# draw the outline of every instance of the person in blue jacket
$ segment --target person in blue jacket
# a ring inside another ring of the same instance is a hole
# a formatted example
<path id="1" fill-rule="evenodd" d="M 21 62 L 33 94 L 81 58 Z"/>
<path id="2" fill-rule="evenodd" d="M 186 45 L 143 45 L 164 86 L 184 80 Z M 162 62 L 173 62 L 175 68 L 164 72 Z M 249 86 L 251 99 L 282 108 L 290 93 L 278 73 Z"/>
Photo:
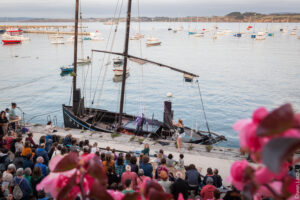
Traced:
<path id="1" fill-rule="evenodd" d="M 45 144 L 44 143 L 40 144 L 40 146 L 36 149 L 35 154 L 35 158 L 40 157 L 38 156 L 42 156 L 44 159 L 44 164 L 47 165 L 48 165 L 49 159 L 48 153 L 45 149 Z"/>
<path id="2" fill-rule="evenodd" d="M 21 199 L 22 200 L 26 200 L 30 199 L 31 188 L 29 183 L 27 179 L 23 177 L 23 168 L 19 168 L 16 172 L 16 177 L 14 179 L 14 186 L 19 185 L 20 189 L 22 190 L 23 196 Z"/>
<path id="3" fill-rule="evenodd" d="M 153 168 L 151 164 L 149 162 L 149 157 L 147 156 L 143 156 L 143 161 L 140 165 L 140 169 L 143 169 L 144 173 L 144 175 L 150 177 L 152 180 L 153 174 Z"/>

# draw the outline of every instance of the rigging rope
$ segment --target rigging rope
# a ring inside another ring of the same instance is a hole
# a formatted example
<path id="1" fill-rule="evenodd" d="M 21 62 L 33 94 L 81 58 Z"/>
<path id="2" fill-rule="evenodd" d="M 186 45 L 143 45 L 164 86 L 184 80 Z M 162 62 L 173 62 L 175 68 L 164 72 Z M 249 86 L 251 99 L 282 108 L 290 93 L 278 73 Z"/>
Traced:
<path id="1" fill-rule="evenodd" d="M 200 88 L 200 85 L 198 80 L 196 80 L 198 86 L 199 94 L 201 102 L 204 115 L 204 116 L 206 123 L 207 129 L 210 135 L 210 131 L 207 119 L 204 107 L 202 96 Z"/>
<path id="2" fill-rule="evenodd" d="M 104 86 L 106 76 L 108 67 L 110 65 L 105 65 L 104 73 L 100 88 L 99 95 L 98 99 L 95 105 L 98 105 L 101 99 L 102 94 Z M 116 34 L 118 29 L 118 25 L 120 20 L 120 17 L 123 5 L 123 0 L 121 2 L 119 13 L 118 16 L 117 24 L 115 28 L 115 31 L 113 35 L 112 42 L 110 48 L 109 52 L 110 50 L 111 52 L 114 45 Z M 110 59 L 111 54 L 108 54 L 108 62 Z"/>
<path id="3" fill-rule="evenodd" d="M 93 105 L 95 100 L 96 92 L 97 94 L 98 85 L 100 78 L 104 63 L 106 55 L 105 53 L 103 56 L 102 63 L 99 73 L 98 78 L 96 84 L 96 86 L 92 101 L 91 100 L 91 105 Z M 112 31 L 113 26 L 113 22 L 110 28 L 109 36 L 106 44 L 105 50 L 109 49 L 108 48 L 109 43 Z M 113 17 L 113 21 L 114 20 L 118 9 L 119 1 L 121 0 L 118 0 L 116 6 Z M 116 29 L 115 32 L 114 34 L 116 34 Z M 117 23 L 116 28 L 118 25 Z M 122 4 L 123 2 L 123 0 L 122 0 Z"/>

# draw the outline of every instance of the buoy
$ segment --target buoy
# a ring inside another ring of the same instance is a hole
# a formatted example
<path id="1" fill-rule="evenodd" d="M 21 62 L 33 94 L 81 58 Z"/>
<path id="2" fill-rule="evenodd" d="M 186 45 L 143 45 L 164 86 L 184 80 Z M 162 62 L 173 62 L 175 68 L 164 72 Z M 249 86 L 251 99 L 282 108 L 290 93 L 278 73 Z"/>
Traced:
<path id="1" fill-rule="evenodd" d="M 173 96 L 171 92 L 169 92 L 165 95 L 169 98 L 171 98 Z"/>

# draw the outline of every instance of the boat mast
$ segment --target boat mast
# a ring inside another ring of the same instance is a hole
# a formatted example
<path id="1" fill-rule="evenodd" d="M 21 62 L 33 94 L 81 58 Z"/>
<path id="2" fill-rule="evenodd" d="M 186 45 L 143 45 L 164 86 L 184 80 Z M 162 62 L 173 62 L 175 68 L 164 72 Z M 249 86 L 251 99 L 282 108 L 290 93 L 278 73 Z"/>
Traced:
<path id="1" fill-rule="evenodd" d="M 73 63 L 74 67 L 73 84 L 73 108 L 74 106 L 74 100 L 76 99 L 75 95 L 76 87 L 77 68 L 77 49 L 78 33 L 78 16 L 79 4 L 79 0 L 76 0 L 75 13 L 75 30 L 74 34 L 75 32 L 74 45 L 74 61 Z"/>
<path id="2" fill-rule="evenodd" d="M 125 41 L 124 54 L 123 52 L 124 60 L 123 70 L 122 79 L 122 85 L 120 103 L 120 108 L 119 115 L 118 128 L 120 128 L 122 124 L 123 107 L 124 103 L 125 87 L 126 79 L 127 61 L 128 55 L 129 37 L 130 29 L 131 11 L 131 4 L 132 0 L 128 0 L 127 15 L 126 28 Z"/>

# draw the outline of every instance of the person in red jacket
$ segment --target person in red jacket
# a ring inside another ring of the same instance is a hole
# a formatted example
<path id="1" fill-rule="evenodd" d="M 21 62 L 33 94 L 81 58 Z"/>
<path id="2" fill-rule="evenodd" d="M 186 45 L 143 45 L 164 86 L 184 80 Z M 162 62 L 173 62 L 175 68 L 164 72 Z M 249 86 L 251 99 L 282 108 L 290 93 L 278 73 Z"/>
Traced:
<path id="1" fill-rule="evenodd" d="M 209 176 L 206 180 L 206 184 L 202 189 L 200 193 L 201 196 L 203 200 L 206 200 L 213 199 L 214 195 L 213 196 L 214 192 L 214 191 L 216 188 L 213 184 L 214 182 L 212 178 L 210 177 Z"/>
<path id="2" fill-rule="evenodd" d="M 131 167 L 130 165 L 126 165 L 126 171 L 122 174 L 121 181 L 122 184 L 125 188 L 125 181 L 128 179 L 132 180 L 131 181 L 133 191 L 134 190 L 138 189 L 137 188 L 137 174 L 135 172 L 131 172 Z"/>

